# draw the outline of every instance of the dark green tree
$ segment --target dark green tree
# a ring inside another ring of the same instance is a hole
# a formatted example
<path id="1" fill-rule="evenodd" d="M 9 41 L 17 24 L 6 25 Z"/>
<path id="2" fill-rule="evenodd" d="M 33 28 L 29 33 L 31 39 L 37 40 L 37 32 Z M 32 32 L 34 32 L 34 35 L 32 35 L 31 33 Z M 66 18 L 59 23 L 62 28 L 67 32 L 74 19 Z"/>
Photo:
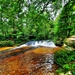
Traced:
<path id="1" fill-rule="evenodd" d="M 74 16 L 75 14 L 74 13 L 75 1 L 71 0 L 68 1 L 68 2 L 63 8 L 60 15 L 59 14 L 59 18 L 57 22 L 59 22 L 55 25 L 57 29 L 56 30 L 56 35 L 59 37 L 57 38 L 65 39 L 63 38 L 68 37 L 72 35 L 75 35 L 75 27 L 74 23 L 75 25 L 75 20 Z"/>

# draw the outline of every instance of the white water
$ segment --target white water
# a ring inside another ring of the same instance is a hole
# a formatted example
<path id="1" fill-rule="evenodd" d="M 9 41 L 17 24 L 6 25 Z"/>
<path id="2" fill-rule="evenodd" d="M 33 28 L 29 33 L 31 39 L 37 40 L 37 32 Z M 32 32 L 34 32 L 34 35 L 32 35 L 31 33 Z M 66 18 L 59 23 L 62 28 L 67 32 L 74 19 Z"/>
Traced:
<path id="1" fill-rule="evenodd" d="M 41 47 L 39 46 L 48 47 L 55 48 L 56 46 L 53 41 L 45 40 L 47 41 L 30 41 L 26 43 L 16 47 L 12 49 L 9 50 L 14 50 L 20 48 L 28 46 L 33 47 Z"/>
<path id="2" fill-rule="evenodd" d="M 30 41 L 20 46 L 21 47 L 26 46 L 37 47 L 41 46 L 48 47 L 56 47 L 56 46 L 53 41 L 49 41 L 48 40 L 44 41 Z"/>

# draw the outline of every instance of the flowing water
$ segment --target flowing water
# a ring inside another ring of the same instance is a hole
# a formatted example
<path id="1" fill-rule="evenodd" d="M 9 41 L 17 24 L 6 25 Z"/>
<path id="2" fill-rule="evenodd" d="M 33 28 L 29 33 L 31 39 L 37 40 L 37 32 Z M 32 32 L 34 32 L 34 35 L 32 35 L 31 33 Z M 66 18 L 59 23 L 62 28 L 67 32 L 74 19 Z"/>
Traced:
<path id="1" fill-rule="evenodd" d="M 57 66 L 54 62 L 54 52 L 58 51 L 60 48 L 56 47 L 52 48 L 54 47 L 50 48 L 52 47 L 34 47 L 24 46 L 20 46 L 20 47 L 12 49 L 7 50 L 3 50 L 3 48 L 1 52 L 0 50 L 0 75 L 54 75 L 54 73 L 57 68 Z"/>
<path id="2" fill-rule="evenodd" d="M 21 45 L 20 47 L 26 46 L 37 47 L 41 46 L 48 47 L 56 47 L 53 41 L 45 40 L 41 40 L 43 41 L 30 41 L 25 44 Z"/>

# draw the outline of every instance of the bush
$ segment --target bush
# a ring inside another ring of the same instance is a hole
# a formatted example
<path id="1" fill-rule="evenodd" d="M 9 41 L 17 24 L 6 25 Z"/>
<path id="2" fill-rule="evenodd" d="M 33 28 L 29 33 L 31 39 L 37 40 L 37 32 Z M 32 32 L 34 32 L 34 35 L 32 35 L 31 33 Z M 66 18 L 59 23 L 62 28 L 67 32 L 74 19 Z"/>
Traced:
<path id="1" fill-rule="evenodd" d="M 0 35 L 0 40 L 5 40 L 5 36 L 1 34 Z"/>
<path id="2" fill-rule="evenodd" d="M 65 73 L 69 71 L 71 71 L 73 75 L 75 75 L 75 50 L 71 51 L 67 50 L 61 50 L 57 52 L 56 52 L 54 56 L 55 62 L 59 67 L 59 68 L 56 72 L 60 73 L 58 72 L 64 72 Z"/>
<path id="3" fill-rule="evenodd" d="M 0 41 L 0 47 L 9 46 L 13 46 L 14 44 L 14 42 L 9 40 L 7 41 Z"/>

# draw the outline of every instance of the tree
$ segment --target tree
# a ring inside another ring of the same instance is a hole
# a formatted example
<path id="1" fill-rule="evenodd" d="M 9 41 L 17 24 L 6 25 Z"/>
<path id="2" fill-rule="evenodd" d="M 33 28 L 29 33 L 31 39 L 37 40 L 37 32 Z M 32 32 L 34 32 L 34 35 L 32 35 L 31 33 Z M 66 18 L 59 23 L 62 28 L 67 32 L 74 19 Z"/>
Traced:
<path id="1" fill-rule="evenodd" d="M 57 34 L 59 38 L 65 39 L 63 38 L 68 37 L 75 34 L 75 25 L 74 27 L 75 20 L 73 16 L 75 15 L 74 13 L 73 15 L 74 10 L 75 9 L 73 9 L 75 5 L 75 1 L 71 0 L 68 1 L 68 2 L 64 7 L 59 17 L 58 23 L 57 26 L 58 30 L 57 28 L 56 34 Z M 61 34 L 62 34 L 62 35 L 61 36 Z"/>
<path id="2" fill-rule="evenodd" d="M 55 11 L 57 10 L 61 7 L 58 5 L 61 5 L 61 0 L 37 0 L 39 1 L 35 0 L 18 0 L 12 1 L 8 0 L 10 1 L 4 0 L 5 1 L 1 0 L 0 3 L 1 3 L 0 6 L 0 15 L 1 13 L 0 19 L 1 23 L 0 21 L 1 24 L 0 25 L 2 34 L 4 33 L 5 36 L 12 37 L 15 39 L 25 38 L 30 40 L 35 39 L 35 40 L 38 39 L 36 40 L 43 39 L 50 39 L 52 37 L 53 33 L 53 21 L 52 17 L 53 18 L 52 14 L 49 13 L 55 12 L 55 16 L 57 12 Z M 55 8 L 56 7 L 58 8 Z M 49 9 L 51 10 L 48 10 Z"/>

